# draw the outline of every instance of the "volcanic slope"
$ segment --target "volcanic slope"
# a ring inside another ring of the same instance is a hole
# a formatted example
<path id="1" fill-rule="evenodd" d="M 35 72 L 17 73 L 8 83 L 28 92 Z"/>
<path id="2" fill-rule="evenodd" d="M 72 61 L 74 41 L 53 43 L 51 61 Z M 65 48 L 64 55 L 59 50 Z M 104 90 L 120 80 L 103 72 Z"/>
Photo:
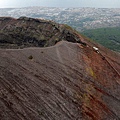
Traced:
<path id="1" fill-rule="evenodd" d="M 91 42 L 84 37 L 77 33 L 72 33 L 71 31 L 71 36 L 74 35 L 73 39 L 68 37 L 71 41 L 75 42 L 75 37 L 80 43 L 72 43 L 65 40 L 58 42 L 53 46 L 42 48 L 36 47 L 32 47 L 21 49 L 0 49 L 0 120 L 64 120 L 120 120 L 120 59 L 120 55 L 107 49 L 102 46 L 95 43 Z M 100 49 L 98 52 L 93 49 L 94 46 Z M 68 35 L 68 31 L 66 34 Z"/>
<path id="2" fill-rule="evenodd" d="M 45 48 L 27 48 L 15 50 L 16 49 L 1 49 L 0 52 L 0 119 L 3 120 L 40 120 L 78 120 L 120 120 L 120 77 L 118 71 L 116 71 L 106 59 L 110 60 L 107 56 L 103 59 L 101 55 L 92 50 L 91 47 L 81 46 L 81 44 L 62 41 L 54 46 Z"/>

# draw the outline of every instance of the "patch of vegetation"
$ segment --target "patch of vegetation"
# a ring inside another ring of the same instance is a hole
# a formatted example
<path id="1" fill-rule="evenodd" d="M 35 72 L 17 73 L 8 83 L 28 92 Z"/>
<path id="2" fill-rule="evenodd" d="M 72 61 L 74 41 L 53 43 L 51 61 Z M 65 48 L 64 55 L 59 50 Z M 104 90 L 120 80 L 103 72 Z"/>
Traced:
<path id="1" fill-rule="evenodd" d="M 86 68 L 86 70 L 92 77 L 96 78 L 96 76 L 93 70 L 91 69 L 93 68 L 88 67 L 90 68 Z"/>
<path id="2" fill-rule="evenodd" d="M 86 106 L 90 106 L 90 101 L 89 94 L 87 93 L 83 93 L 83 99 L 84 103 Z"/>
<path id="3" fill-rule="evenodd" d="M 64 24 L 64 26 L 66 29 L 73 30 L 73 28 L 66 24 Z"/>
<path id="4" fill-rule="evenodd" d="M 28 59 L 32 60 L 33 58 L 33 56 L 31 54 L 28 58 Z"/>
<path id="5" fill-rule="evenodd" d="M 115 51 L 120 52 L 120 27 L 117 27 L 113 28 L 102 28 L 96 29 L 86 30 L 82 32 L 82 34 L 90 38 L 91 39 L 92 39 L 97 42 L 110 49 Z"/>

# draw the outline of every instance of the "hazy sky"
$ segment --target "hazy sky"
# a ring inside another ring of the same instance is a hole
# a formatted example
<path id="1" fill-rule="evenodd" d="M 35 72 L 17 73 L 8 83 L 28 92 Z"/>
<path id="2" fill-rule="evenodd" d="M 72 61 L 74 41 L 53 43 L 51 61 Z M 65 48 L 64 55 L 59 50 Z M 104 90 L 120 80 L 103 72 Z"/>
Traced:
<path id="1" fill-rule="evenodd" d="M 21 7 L 34 6 L 38 6 L 53 7 L 90 7 L 105 8 L 120 8 L 120 0 L 0 0 L 0 8 L 4 8 L 17 7 Z"/>

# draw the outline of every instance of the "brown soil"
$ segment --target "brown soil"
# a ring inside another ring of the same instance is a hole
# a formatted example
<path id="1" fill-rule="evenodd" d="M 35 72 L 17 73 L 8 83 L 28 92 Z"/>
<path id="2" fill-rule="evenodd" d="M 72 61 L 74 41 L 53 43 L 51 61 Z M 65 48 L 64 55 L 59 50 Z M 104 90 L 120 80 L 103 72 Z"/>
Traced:
<path id="1" fill-rule="evenodd" d="M 35 48 L 13 49 L 0 49 L 0 120 L 119 120 L 120 118 L 120 61 L 120 56 L 117 54 L 96 44 L 85 41 L 87 44 L 87 46 L 77 43 L 73 43 L 62 41 L 53 46 L 45 48 Z M 93 45 L 99 47 L 100 53 L 95 52 L 92 48 Z"/>

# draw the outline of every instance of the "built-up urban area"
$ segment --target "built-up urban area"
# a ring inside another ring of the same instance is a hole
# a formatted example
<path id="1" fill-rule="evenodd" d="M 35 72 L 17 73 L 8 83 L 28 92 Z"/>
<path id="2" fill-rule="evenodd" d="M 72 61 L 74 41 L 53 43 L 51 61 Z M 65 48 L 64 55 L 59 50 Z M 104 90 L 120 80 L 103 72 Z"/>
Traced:
<path id="1" fill-rule="evenodd" d="M 7 8 L 1 8 L 0 11 L 0 17 L 5 16 L 13 17 L 17 18 L 23 16 L 38 18 L 43 19 L 52 20 L 58 22 L 58 23 L 67 24 L 74 28 L 80 31 L 82 31 L 88 29 L 92 29 L 104 27 L 119 27 L 120 25 L 120 8 L 64 8 L 46 7 L 28 7 L 24 8 L 11 8 L 5 9 Z"/>

